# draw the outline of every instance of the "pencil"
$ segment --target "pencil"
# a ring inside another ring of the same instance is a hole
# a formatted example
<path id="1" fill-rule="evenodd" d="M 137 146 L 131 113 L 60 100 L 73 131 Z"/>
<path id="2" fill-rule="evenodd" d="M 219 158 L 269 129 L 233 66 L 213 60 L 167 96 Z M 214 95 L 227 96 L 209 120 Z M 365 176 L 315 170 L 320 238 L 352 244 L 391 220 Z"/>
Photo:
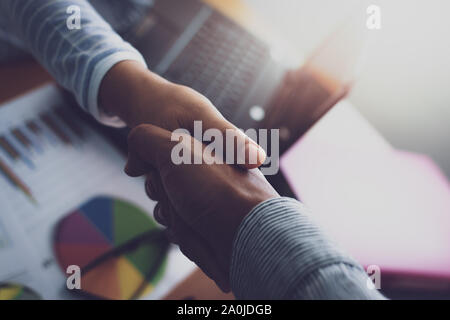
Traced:
<path id="1" fill-rule="evenodd" d="M 0 171 L 3 172 L 10 182 L 22 191 L 32 202 L 36 204 L 37 202 L 31 192 L 31 191 L 9 167 L 0 159 Z"/>

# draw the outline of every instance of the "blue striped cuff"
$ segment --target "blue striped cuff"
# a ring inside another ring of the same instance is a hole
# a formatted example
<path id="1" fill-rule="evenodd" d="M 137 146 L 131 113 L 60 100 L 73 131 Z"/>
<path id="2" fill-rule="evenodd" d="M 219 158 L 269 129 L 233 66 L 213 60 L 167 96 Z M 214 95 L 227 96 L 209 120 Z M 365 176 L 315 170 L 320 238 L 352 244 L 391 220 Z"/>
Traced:
<path id="1" fill-rule="evenodd" d="M 294 199 L 284 198 L 279 198 L 266 201 L 260 204 L 249 213 L 240 226 L 234 243 L 230 273 L 231 286 L 236 297 L 240 299 L 295 299 L 303 297 L 298 296 L 298 289 L 314 272 L 336 264 L 344 264 L 352 267 L 354 271 L 361 273 L 365 272 L 357 263 L 338 249 L 336 245 L 329 240 L 309 218 L 306 207 Z"/>

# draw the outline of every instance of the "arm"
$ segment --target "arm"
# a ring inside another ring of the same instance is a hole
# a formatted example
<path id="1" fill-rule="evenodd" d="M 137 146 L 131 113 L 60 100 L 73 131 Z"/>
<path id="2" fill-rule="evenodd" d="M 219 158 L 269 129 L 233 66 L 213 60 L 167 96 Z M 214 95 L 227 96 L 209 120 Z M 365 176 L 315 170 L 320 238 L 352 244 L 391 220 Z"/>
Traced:
<path id="1" fill-rule="evenodd" d="M 101 82 L 111 68 L 122 61 L 135 61 L 141 69 L 145 69 L 145 63 L 141 55 L 132 46 L 121 39 L 86 0 L 62 0 L 58 1 L 48 0 L 1 0 L 0 5 L 0 11 L 8 22 L 9 31 L 22 41 L 27 48 L 34 56 L 52 75 L 58 83 L 73 93 L 81 106 L 99 120 L 106 124 L 120 126 L 125 125 L 119 118 L 107 116 L 98 105 L 98 96 Z M 68 17 L 67 8 L 74 4 L 80 7 L 81 17 L 81 30 L 68 30 L 66 23 Z"/>
<path id="2" fill-rule="evenodd" d="M 243 167 L 250 168 L 259 167 L 265 159 L 266 152 L 222 116 L 206 97 L 189 88 L 171 83 L 148 70 L 140 53 L 113 31 L 86 0 L 1 0 L 0 5 L 0 13 L 9 20 L 10 31 L 25 44 L 38 61 L 50 72 L 59 83 L 73 93 L 82 107 L 100 121 L 111 126 L 134 126 L 145 123 L 156 125 L 172 131 L 181 127 L 193 131 L 194 121 L 202 120 L 203 129 L 214 128 L 222 131 L 233 130 L 237 132 L 238 137 L 251 152 L 257 155 L 257 163 L 251 163 L 250 155 Z M 81 8 L 81 29 L 69 30 L 66 25 L 68 7 L 75 4 Z"/>
<path id="3" fill-rule="evenodd" d="M 296 200 L 285 198 L 278 198 L 261 203 L 250 212 L 240 226 L 234 245 L 230 279 L 234 293 L 238 298 L 245 299 L 383 299 L 382 295 L 376 290 L 368 289 L 367 284 L 368 277 L 361 266 L 342 252 L 309 220 L 306 208 Z"/>

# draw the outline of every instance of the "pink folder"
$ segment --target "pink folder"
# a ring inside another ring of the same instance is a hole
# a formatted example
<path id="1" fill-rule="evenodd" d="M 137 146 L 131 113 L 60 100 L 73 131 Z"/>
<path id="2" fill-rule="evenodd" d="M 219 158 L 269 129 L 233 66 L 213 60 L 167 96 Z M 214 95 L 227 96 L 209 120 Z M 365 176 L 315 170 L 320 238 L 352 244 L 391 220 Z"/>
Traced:
<path id="1" fill-rule="evenodd" d="M 422 287 L 429 286 L 433 288 L 446 289 L 450 288 L 450 186 L 446 177 L 428 156 L 394 150 L 372 126 L 344 100 L 332 110 L 292 147 L 281 159 L 281 168 L 295 194 L 311 209 L 311 216 L 340 246 L 364 266 L 375 265 L 380 268 L 384 285 Z"/>

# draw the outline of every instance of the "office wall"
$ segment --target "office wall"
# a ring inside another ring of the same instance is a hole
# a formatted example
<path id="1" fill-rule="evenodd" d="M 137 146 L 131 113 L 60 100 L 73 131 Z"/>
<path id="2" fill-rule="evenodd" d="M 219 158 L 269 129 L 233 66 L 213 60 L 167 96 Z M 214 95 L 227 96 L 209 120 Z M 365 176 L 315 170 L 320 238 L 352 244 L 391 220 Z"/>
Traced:
<path id="1" fill-rule="evenodd" d="M 369 47 L 366 64 L 350 98 L 356 106 L 395 147 L 428 154 L 432 156 L 450 177 L 450 0 L 376 0 L 372 1 L 358 0 L 246 0 L 248 4 L 257 9 L 260 16 L 286 40 L 301 52 L 310 52 L 334 26 L 352 11 L 365 16 L 368 4 L 378 4 L 382 10 L 382 30 L 372 32 L 373 41 Z"/>

